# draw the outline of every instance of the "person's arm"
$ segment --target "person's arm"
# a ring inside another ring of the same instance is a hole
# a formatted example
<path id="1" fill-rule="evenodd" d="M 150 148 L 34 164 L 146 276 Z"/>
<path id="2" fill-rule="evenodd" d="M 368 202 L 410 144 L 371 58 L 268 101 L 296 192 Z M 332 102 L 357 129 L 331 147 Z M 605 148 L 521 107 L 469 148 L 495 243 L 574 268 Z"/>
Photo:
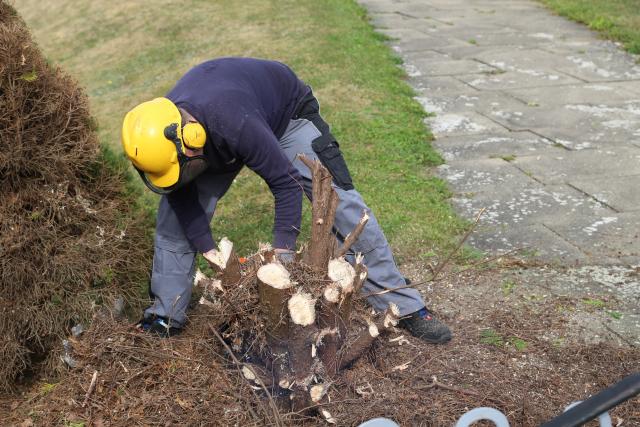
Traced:
<path id="1" fill-rule="evenodd" d="M 302 208 L 302 195 L 303 191 L 299 172 L 287 158 L 279 145 L 276 137 L 266 123 L 259 118 L 249 118 L 244 122 L 239 138 L 234 148 L 238 156 L 242 159 L 243 163 L 262 177 L 269 187 L 275 199 L 275 217 L 273 231 L 273 247 L 279 249 L 294 250 L 300 228 Z"/>

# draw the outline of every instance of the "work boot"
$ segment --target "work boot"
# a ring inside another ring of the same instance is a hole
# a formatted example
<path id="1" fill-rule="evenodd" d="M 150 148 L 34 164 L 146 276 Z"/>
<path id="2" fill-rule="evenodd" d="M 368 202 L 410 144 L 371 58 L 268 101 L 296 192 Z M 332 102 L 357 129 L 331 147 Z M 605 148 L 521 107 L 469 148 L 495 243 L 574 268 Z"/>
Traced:
<path id="1" fill-rule="evenodd" d="M 177 335 L 182 331 L 182 328 L 170 326 L 168 321 L 164 317 L 158 316 L 154 316 L 149 318 L 144 318 L 136 325 L 136 329 L 137 329 L 141 332 L 145 332 L 157 335 L 162 338 L 166 338 Z"/>
<path id="2" fill-rule="evenodd" d="M 409 331 L 414 336 L 430 343 L 440 344 L 448 342 L 452 337 L 450 329 L 444 324 L 431 315 L 425 306 L 424 308 L 405 317 L 400 320 L 399 326 Z"/>

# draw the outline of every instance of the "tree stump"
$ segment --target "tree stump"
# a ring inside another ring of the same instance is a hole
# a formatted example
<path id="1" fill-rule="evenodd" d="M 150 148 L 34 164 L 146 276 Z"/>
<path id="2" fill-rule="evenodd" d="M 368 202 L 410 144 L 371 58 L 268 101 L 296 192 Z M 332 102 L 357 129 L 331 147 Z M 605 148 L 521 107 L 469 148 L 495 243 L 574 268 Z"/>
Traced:
<path id="1" fill-rule="evenodd" d="M 364 211 L 360 221 L 338 249 L 335 243 L 336 237 L 332 230 L 339 198 L 331 185 L 331 174 L 318 162 L 301 156 L 302 162 L 311 169 L 313 181 L 312 221 L 311 240 L 299 263 L 280 264 L 269 247 L 264 247 L 251 259 L 260 267 L 244 274 L 255 274 L 259 301 L 259 311 L 264 328 L 264 340 L 269 350 L 265 366 L 245 363 L 241 369 L 247 381 L 270 388 L 274 395 L 287 395 L 289 408 L 296 412 L 310 410 L 325 399 L 330 390 L 332 379 L 366 352 L 380 335 L 397 324 L 399 315 L 397 307 L 391 306 L 383 313 L 371 318 L 359 319 L 368 326 L 352 331 L 353 300 L 360 292 L 367 276 L 367 271 L 362 254 L 356 254 L 354 266 L 343 258 L 363 230 L 369 217 Z M 231 244 L 228 240 L 220 245 L 221 259 L 215 263 L 222 289 L 245 280 Z M 289 270 L 298 274 L 302 271 L 313 271 L 316 278 L 311 285 L 294 276 Z M 329 422 L 337 422 L 326 410 L 319 410 L 320 414 Z"/>

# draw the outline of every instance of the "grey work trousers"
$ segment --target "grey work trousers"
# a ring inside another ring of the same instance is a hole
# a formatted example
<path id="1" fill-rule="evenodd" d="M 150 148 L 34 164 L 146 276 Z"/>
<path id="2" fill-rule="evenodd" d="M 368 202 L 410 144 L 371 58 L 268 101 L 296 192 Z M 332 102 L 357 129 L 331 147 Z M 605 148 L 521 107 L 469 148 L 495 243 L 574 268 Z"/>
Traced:
<path id="1" fill-rule="evenodd" d="M 176 216 L 165 197 L 161 198 L 157 216 L 155 248 L 151 281 L 151 291 L 155 298 L 154 303 L 145 311 L 145 316 L 157 315 L 169 319 L 174 326 L 181 326 L 186 320 L 186 309 L 190 300 L 193 283 L 196 251 L 189 243 Z M 339 240 L 353 230 L 359 221 L 364 210 L 369 211 L 370 219 L 358 240 L 351 248 L 352 253 L 362 253 L 368 270 L 368 278 L 363 288 L 363 292 L 369 293 L 405 285 L 404 277 L 398 270 L 388 243 L 375 217 L 366 205 L 361 196 L 355 189 L 346 191 L 334 185 L 340 200 L 336 214 L 334 227 Z M 318 159 L 311 147 L 311 142 L 322 134 L 308 119 L 291 120 L 279 143 L 281 148 L 301 174 L 305 193 L 311 198 L 312 191 L 311 172 L 296 156 L 301 153 L 312 159 Z M 210 222 L 218 200 L 226 193 L 238 173 L 216 174 L 205 172 L 196 179 L 200 202 Z M 368 301 L 376 311 L 384 311 L 390 303 L 395 303 L 403 316 L 421 309 L 426 306 L 418 291 L 410 288 L 375 296 L 369 296 Z M 346 258 L 353 263 L 353 255 Z"/>

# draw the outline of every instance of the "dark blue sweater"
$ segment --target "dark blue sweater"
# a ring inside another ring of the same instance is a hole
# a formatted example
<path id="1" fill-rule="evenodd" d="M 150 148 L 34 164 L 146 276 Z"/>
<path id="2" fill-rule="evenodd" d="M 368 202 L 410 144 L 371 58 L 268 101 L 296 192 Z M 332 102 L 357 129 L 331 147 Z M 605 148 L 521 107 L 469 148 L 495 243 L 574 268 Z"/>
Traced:
<path id="1" fill-rule="evenodd" d="M 166 96 L 178 106 L 183 108 L 205 127 L 207 138 L 204 151 L 211 164 L 210 171 L 222 173 L 238 170 L 245 164 L 264 179 L 275 197 L 275 218 L 273 232 L 273 247 L 294 249 L 300 226 L 302 195 L 299 173 L 280 149 L 278 140 L 284 132 L 299 102 L 311 90 L 285 65 L 278 62 L 247 58 L 221 58 L 197 65 L 185 74 L 169 92 Z M 167 199 L 175 212 L 191 244 L 200 252 L 205 252 L 215 247 L 206 215 L 199 201 L 195 182 L 170 194 Z"/>

